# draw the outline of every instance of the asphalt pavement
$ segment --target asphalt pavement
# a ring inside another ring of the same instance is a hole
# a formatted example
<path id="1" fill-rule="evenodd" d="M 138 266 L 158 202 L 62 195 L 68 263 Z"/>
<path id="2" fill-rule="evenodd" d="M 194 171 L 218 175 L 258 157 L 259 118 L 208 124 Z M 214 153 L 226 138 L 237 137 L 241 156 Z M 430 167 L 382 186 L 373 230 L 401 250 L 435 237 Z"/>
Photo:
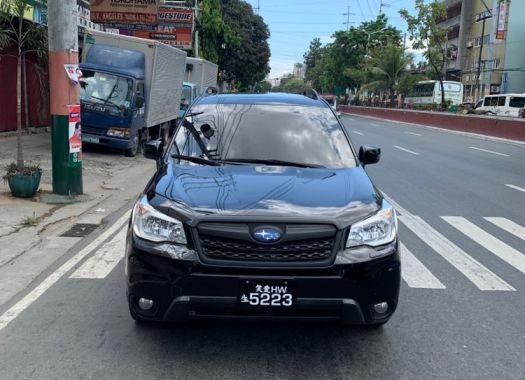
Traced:
<path id="1" fill-rule="evenodd" d="M 525 145 L 481 139 L 439 130 L 354 116 L 342 116 L 343 120 L 356 147 L 367 144 L 382 147 L 380 164 L 368 166 L 367 170 L 374 183 L 389 197 L 399 212 L 403 267 L 403 279 L 399 307 L 390 322 L 378 330 L 312 323 L 201 322 L 186 324 L 136 325 L 127 313 L 121 244 L 130 204 L 111 217 L 105 229 L 78 244 L 70 253 L 52 266 L 25 291 L 0 308 L 0 379 L 399 379 L 523 379 L 525 343 Z"/>

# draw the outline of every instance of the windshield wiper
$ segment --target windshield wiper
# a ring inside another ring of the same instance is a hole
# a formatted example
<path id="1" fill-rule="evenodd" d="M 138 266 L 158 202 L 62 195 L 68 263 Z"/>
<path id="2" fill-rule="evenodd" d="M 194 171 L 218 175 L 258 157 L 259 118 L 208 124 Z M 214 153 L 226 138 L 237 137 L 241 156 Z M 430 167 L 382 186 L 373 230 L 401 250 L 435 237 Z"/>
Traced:
<path id="1" fill-rule="evenodd" d="M 255 159 L 233 158 L 228 158 L 230 159 L 220 160 L 223 162 L 231 162 L 246 163 L 263 164 L 267 165 L 286 166 L 291 166 L 305 168 L 324 168 L 325 166 L 317 164 L 305 163 L 296 162 L 272 159 Z"/>
<path id="2" fill-rule="evenodd" d="M 184 160 L 200 164 L 208 165 L 213 166 L 220 166 L 221 162 L 219 161 L 193 156 L 174 154 L 172 154 L 171 157 L 177 159 Z"/>

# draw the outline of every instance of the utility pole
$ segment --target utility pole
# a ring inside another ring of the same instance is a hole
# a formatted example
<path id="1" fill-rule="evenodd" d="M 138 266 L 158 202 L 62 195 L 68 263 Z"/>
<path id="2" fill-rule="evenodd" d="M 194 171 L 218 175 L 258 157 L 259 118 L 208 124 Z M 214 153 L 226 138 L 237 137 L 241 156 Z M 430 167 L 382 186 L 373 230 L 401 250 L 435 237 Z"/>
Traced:
<path id="1" fill-rule="evenodd" d="M 52 123 L 51 135 L 52 139 L 52 171 L 53 193 L 61 195 L 73 195 L 82 194 L 83 190 L 82 177 L 82 161 L 78 154 L 70 152 L 69 105 L 80 105 L 80 93 L 79 86 L 70 80 L 65 69 L 64 64 L 78 64 L 78 37 L 77 14 L 77 0 L 48 0 L 48 24 L 49 58 L 50 104 Z"/>
<path id="2" fill-rule="evenodd" d="M 195 39 L 194 43 L 195 45 L 194 49 L 195 57 L 199 58 L 199 33 L 197 29 L 195 31 Z M 195 19 L 199 18 L 198 17 L 198 10 L 199 12 L 198 4 L 198 0 L 195 0 L 194 7 L 194 25 L 195 23 Z"/>
<path id="3" fill-rule="evenodd" d="M 342 23 L 346 25 L 348 31 L 350 27 L 350 15 L 355 15 L 355 13 L 350 12 L 350 6 L 347 6 L 347 12 L 342 14 L 345 16 L 347 16 L 347 19 L 345 23 Z"/>
<path id="4" fill-rule="evenodd" d="M 257 15 L 259 15 L 260 8 L 260 4 L 259 0 L 257 0 L 257 7 L 254 9 Z"/>
<path id="5" fill-rule="evenodd" d="M 383 7 L 389 7 L 389 4 L 386 3 L 381 0 L 380 3 L 379 11 L 379 15 L 383 14 Z"/>
<path id="6" fill-rule="evenodd" d="M 480 40 L 480 45 L 478 57 L 478 63 L 476 79 L 476 102 L 481 98 L 481 89 L 480 80 L 482 60 L 482 54 L 484 45 L 485 25 L 486 20 L 492 17 L 492 13 L 483 0 L 482 2 L 486 9 L 486 12 L 482 13 L 477 17 L 476 22 L 482 21 L 482 30 Z"/>

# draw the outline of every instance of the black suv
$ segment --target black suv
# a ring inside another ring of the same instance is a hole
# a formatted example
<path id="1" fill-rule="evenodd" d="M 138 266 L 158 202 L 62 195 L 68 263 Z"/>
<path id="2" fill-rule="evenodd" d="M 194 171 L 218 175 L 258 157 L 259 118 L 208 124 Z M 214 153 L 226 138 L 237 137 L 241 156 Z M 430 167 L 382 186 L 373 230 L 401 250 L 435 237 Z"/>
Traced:
<path id="1" fill-rule="evenodd" d="M 391 317 L 397 306 L 400 280 L 400 262 L 395 211 L 369 179 L 363 166 L 379 161 L 380 149 L 362 146 L 357 154 L 344 127 L 326 102 L 316 97 L 286 94 L 242 95 L 205 95 L 191 105 L 169 144 L 151 140 L 144 148 L 144 156 L 157 159 L 158 169 L 134 207 L 127 239 L 126 256 L 127 293 L 131 315 L 136 320 L 184 320 L 196 318 L 239 318 L 324 319 L 353 324 L 381 325 Z"/>

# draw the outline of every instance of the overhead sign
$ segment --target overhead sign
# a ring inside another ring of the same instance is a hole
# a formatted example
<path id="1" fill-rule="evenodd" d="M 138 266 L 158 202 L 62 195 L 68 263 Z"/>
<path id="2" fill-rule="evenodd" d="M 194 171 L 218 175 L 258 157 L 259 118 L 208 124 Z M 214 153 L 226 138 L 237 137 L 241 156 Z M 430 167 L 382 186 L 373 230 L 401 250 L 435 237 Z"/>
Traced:
<path id="1" fill-rule="evenodd" d="M 180 26 L 184 26 L 193 27 L 194 19 L 194 13 L 192 9 L 184 8 L 180 8 L 168 6 L 160 6 L 158 12 L 158 20 L 159 24 L 162 23 L 178 24 Z"/>
<path id="2" fill-rule="evenodd" d="M 158 12 L 158 24 L 155 31 L 150 38 L 157 40 L 180 49 L 189 50 L 192 48 L 192 37 L 194 25 L 194 13 L 193 9 L 170 6 L 160 6 Z"/>
<path id="3" fill-rule="evenodd" d="M 506 20 L 507 14 L 507 3 L 506 1 L 502 1 L 499 5 L 499 9 L 498 22 L 496 34 L 496 39 L 505 39 Z"/>
<path id="4" fill-rule="evenodd" d="M 90 0 L 91 10 L 91 22 L 107 24 L 110 23 L 131 24 L 133 25 L 137 24 L 150 25 L 156 24 L 157 20 L 158 2 L 161 0 Z"/>

